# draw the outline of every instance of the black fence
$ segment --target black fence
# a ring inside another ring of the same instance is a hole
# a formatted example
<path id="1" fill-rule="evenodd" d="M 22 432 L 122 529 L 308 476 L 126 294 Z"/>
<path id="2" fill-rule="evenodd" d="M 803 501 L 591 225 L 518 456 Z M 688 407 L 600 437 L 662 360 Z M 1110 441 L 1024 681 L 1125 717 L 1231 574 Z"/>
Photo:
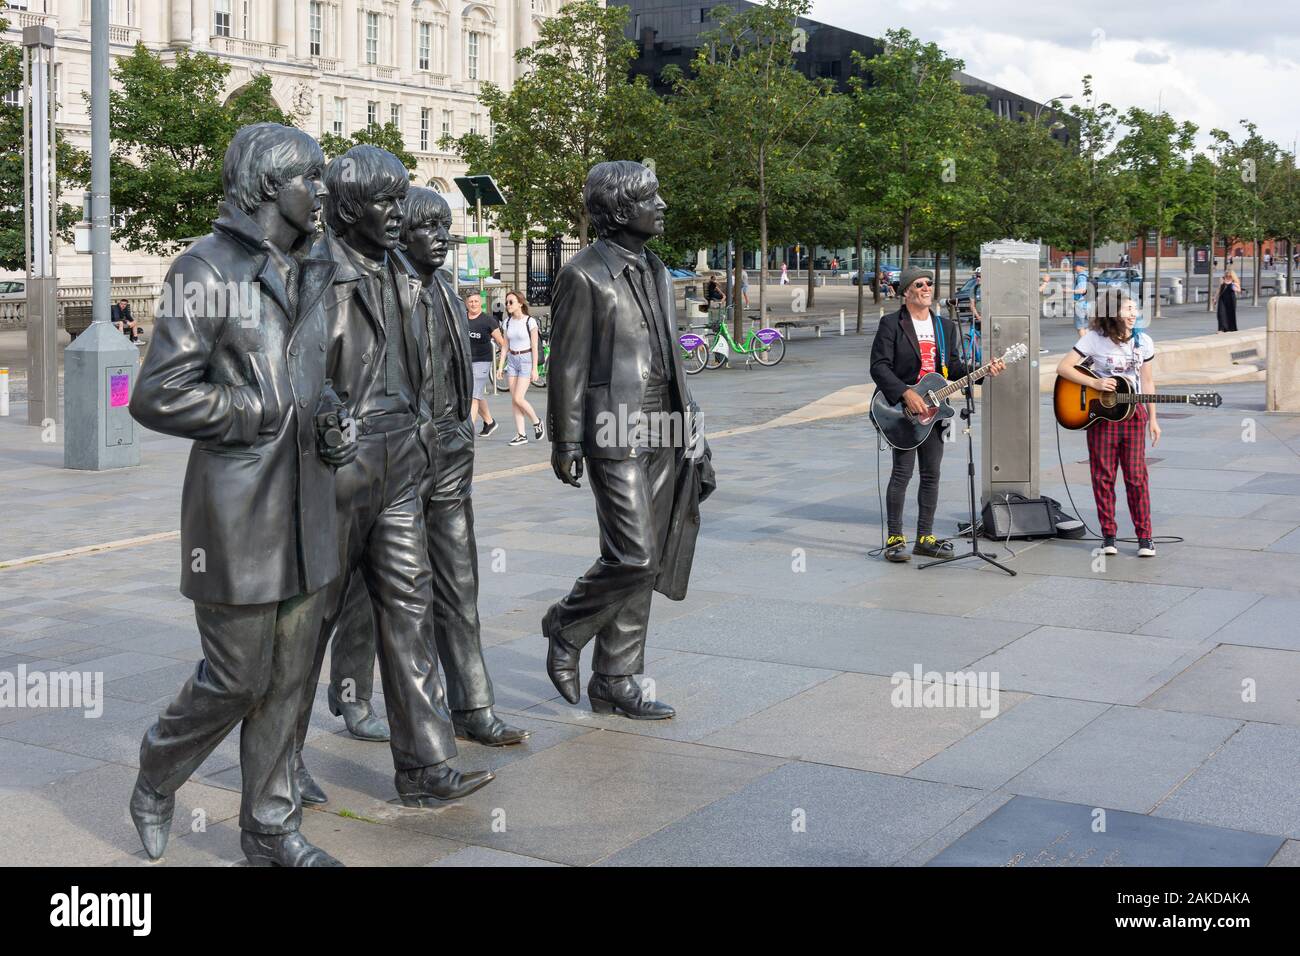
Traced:
<path id="1" fill-rule="evenodd" d="M 527 242 L 526 259 L 527 280 L 525 293 L 529 304 L 535 306 L 549 306 L 556 276 L 565 263 L 583 247 L 579 241 L 566 241 L 558 236 L 545 240 L 531 240 Z"/>

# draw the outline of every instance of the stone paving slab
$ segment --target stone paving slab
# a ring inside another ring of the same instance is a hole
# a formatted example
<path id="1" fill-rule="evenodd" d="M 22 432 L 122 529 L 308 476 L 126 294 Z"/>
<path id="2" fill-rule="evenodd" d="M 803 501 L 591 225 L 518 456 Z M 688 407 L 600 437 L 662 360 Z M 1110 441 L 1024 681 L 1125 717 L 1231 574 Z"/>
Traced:
<path id="1" fill-rule="evenodd" d="M 1297 698 L 1297 689 L 1300 685 L 1300 652 L 1223 644 L 1164 685 L 1144 702 L 1144 706 L 1167 710 L 1219 715 L 1238 719 L 1300 726 L 1300 702 Z"/>
<path id="2" fill-rule="evenodd" d="M 956 818 L 980 798 L 979 791 L 887 775 L 798 762 L 768 773 L 739 791 L 643 839 L 607 859 L 603 865 L 622 866 L 882 866 L 897 862 L 908 850 Z"/>
<path id="3" fill-rule="evenodd" d="M 1107 704 L 1032 695 L 1004 714 L 909 771 L 907 776 L 991 790 L 996 789 L 1067 741 L 1109 709 Z"/>
<path id="4" fill-rule="evenodd" d="M 903 774 L 1013 708 L 1025 695 L 1005 692 L 995 695 L 999 716 L 987 717 L 976 707 L 899 707 L 892 703 L 895 688 L 889 678 L 846 673 L 702 740 L 706 744 L 858 769 Z M 920 685 L 909 679 L 913 691 L 920 692 Z"/>
<path id="5" fill-rule="evenodd" d="M 1199 767 L 1241 726 L 1240 722 L 1220 718 L 1116 706 L 1092 721 L 1004 785 L 1009 792 L 1072 803 L 1082 803 L 1142 813 L 1150 812 L 1163 798 Z"/>
<path id="6" fill-rule="evenodd" d="M 1267 865 L 1281 846 L 1282 839 L 1215 827 L 1169 821 L 1114 809 L 1105 811 L 1105 832 L 1095 832 L 1097 808 L 1029 797 L 1016 797 L 931 861 L 932 866 L 1170 866 L 1211 867 Z"/>
<path id="7" fill-rule="evenodd" d="M 1300 839 L 1300 802 L 1295 797 L 1300 791 L 1300 728 L 1248 723 L 1212 758 L 1167 798 L 1154 812 L 1155 816 L 1236 828 Z"/>

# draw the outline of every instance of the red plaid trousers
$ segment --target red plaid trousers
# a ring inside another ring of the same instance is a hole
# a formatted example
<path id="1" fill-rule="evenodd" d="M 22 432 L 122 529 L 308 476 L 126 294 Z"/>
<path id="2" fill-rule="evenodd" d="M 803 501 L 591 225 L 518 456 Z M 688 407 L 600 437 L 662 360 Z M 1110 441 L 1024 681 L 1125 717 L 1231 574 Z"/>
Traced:
<path id="1" fill-rule="evenodd" d="M 1130 418 L 1123 422 L 1097 421 L 1086 430 L 1092 488 L 1103 536 L 1116 536 L 1115 489 L 1117 471 L 1122 467 L 1129 511 L 1138 538 L 1152 538 L 1152 524 L 1145 449 L 1148 415 L 1146 407 L 1139 404 Z"/>

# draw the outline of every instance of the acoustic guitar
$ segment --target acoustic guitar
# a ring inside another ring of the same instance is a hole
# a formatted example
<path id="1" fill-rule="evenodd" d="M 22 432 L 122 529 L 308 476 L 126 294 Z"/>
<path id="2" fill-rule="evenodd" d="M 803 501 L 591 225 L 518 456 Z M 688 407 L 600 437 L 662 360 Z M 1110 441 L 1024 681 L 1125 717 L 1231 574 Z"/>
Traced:
<path id="1" fill-rule="evenodd" d="M 960 379 L 950 382 L 937 372 L 927 373 L 913 388 L 927 404 L 926 412 L 921 415 L 912 414 L 903 401 L 890 405 L 880 390 L 876 391 L 871 403 L 870 416 L 872 423 L 892 447 L 901 450 L 909 450 L 917 447 L 927 439 L 937 421 L 953 417 L 955 413 L 948 401 L 948 397 L 979 381 L 990 372 L 993 362 L 976 369 Z M 1025 357 L 1028 352 L 1027 344 L 1020 342 L 1008 348 L 1001 357 L 1004 364 L 1010 365 Z"/>
<path id="2" fill-rule="evenodd" d="M 1220 407 L 1223 398 L 1217 393 L 1171 394 L 1139 393 L 1134 391 L 1127 379 L 1121 376 L 1115 376 L 1116 390 L 1112 392 L 1077 383 L 1058 375 L 1055 383 L 1053 404 L 1056 420 L 1062 427 L 1072 430 L 1085 429 L 1098 420 L 1121 422 L 1131 418 L 1138 404 L 1186 404 L 1204 407 Z M 1077 365 L 1075 369 L 1096 380 L 1105 378 L 1086 368 Z"/>

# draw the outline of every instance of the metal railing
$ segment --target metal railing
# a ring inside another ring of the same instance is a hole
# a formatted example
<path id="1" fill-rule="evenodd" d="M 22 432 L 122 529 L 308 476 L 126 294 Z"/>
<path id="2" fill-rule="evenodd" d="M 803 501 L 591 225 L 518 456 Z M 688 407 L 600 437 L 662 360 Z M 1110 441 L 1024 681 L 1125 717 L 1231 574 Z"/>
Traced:
<path id="1" fill-rule="evenodd" d="M 280 60 L 285 59 L 286 47 L 277 44 L 241 38 L 218 35 L 213 35 L 210 39 L 210 44 L 214 50 L 236 55 L 263 59 Z"/>
<path id="2" fill-rule="evenodd" d="M 112 304 L 126 298 L 137 321 L 152 319 L 160 287 L 152 284 L 124 283 L 112 286 L 110 295 Z M 61 327 L 64 323 L 65 310 L 69 308 L 90 307 L 92 303 L 92 287 L 88 284 L 61 286 L 57 293 L 59 321 Z M 26 299 L 0 300 L 0 330 L 17 330 L 26 328 Z"/>

